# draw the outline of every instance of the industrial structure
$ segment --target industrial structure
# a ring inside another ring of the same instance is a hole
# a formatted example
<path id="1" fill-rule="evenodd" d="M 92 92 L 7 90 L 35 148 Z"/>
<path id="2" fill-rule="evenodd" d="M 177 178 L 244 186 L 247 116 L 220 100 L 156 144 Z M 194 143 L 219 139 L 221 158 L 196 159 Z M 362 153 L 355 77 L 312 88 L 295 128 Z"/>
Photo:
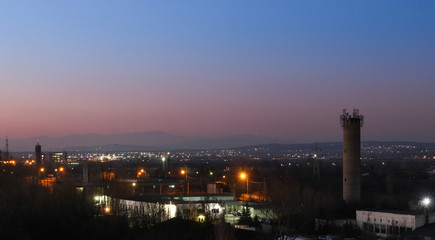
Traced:
<path id="1" fill-rule="evenodd" d="M 42 155 L 41 146 L 39 142 L 39 140 L 38 140 L 36 145 L 35 146 L 35 161 L 37 166 L 41 166 L 42 164 Z"/>
<path id="2" fill-rule="evenodd" d="M 6 135 L 5 144 L 5 148 L 4 159 L 5 161 L 9 161 L 10 160 L 9 145 L 8 137 Z"/>
<path id="3" fill-rule="evenodd" d="M 344 108 L 342 115 L 340 117 L 340 123 L 343 128 L 343 198 L 347 203 L 352 202 L 359 202 L 361 198 L 361 188 L 360 165 L 360 153 L 361 149 L 360 136 L 360 132 L 363 122 L 364 117 L 360 115 L 358 109 L 354 109 L 351 116 Z"/>

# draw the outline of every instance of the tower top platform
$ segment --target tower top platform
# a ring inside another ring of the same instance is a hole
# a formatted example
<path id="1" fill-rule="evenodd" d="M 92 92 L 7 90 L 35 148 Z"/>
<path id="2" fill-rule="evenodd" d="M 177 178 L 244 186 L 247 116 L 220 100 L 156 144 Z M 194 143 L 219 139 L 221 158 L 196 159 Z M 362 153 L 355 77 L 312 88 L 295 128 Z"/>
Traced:
<path id="1" fill-rule="evenodd" d="M 341 127 L 345 127 L 347 122 L 348 123 L 351 122 L 355 122 L 359 121 L 360 125 L 360 127 L 362 127 L 364 122 L 364 116 L 360 114 L 358 109 L 353 109 L 353 113 L 351 114 L 348 113 L 346 109 L 343 109 L 343 112 L 341 116 L 340 114 L 340 123 Z"/>

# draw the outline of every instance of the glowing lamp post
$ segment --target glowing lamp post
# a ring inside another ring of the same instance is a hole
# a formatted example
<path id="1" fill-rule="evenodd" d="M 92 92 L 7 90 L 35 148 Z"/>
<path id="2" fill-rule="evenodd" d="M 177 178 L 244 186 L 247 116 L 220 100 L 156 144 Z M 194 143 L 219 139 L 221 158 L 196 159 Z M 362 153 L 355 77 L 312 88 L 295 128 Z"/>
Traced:
<path id="1" fill-rule="evenodd" d="M 184 170 L 183 168 L 180 173 L 183 175 L 185 175 L 185 178 L 187 186 L 187 195 L 189 195 L 189 184 L 188 179 L 187 166 Z"/>
<path id="2" fill-rule="evenodd" d="M 166 157 L 163 156 L 161 159 L 162 161 L 162 168 L 164 176 L 166 175 L 165 172 L 166 171 L 165 166 Z"/>
<path id="3" fill-rule="evenodd" d="M 249 195 L 249 188 L 248 177 L 246 173 L 242 172 L 240 175 L 240 179 L 242 180 L 246 179 L 246 187 L 247 193 L 246 191 L 247 198 Z"/>
<path id="4" fill-rule="evenodd" d="M 144 169 L 143 168 L 141 169 L 137 172 L 137 178 L 145 177 L 145 173 L 146 174 Z"/>
<path id="5" fill-rule="evenodd" d="M 133 197 L 135 195 L 135 191 L 136 183 L 134 182 L 132 183 L 133 193 Z"/>
<path id="6" fill-rule="evenodd" d="M 41 167 L 39 170 L 39 172 L 41 175 L 44 174 L 45 170 L 45 168 Z"/>
<path id="7" fill-rule="evenodd" d="M 431 199 L 428 197 L 426 197 L 421 200 L 421 205 L 422 205 L 424 209 L 425 221 L 425 225 L 428 225 L 429 223 L 428 208 L 429 208 L 431 203 Z"/>
<path id="8" fill-rule="evenodd" d="M 423 198 L 421 202 L 422 204 L 425 208 L 429 207 L 430 203 L 431 203 L 431 199 L 427 197 Z"/>

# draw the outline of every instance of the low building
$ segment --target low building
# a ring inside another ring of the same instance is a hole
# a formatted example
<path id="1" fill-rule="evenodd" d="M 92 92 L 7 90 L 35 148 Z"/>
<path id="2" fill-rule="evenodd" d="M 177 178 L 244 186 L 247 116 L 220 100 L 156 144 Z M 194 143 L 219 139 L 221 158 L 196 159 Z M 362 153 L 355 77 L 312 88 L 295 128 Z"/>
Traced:
<path id="1" fill-rule="evenodd" d="M 216 220 L 223 217 L 224 217 L 225 211 L 226 201 L 234 200 L 234 196 L 229 194 L 213 194 L 209 195 L 205 194 L 199 194 L 195 195 L 187 195 L 181 196 L 169 195 L 163 196 L 159 199 L 147 199 L 140 197 L 135 197 L 116 199 L 116 203 L 118 204 L 119 214 L 127 216 L 131 218 L 137 218 L 148 217 L 156 219 L 159 221 L 164 221 L 179 216 L 192 220 L 203 221 L 206 215 Z"/>
<path id="2" fill-rule="evenodd" d="M 181 195 L 164 195 L 160 197 L 156 196 L 155 198 L 138 196 L 114 199 L 113 203 L 116 210 L 117 214 L 129 217 L 133 219 L 138 218 L 147 218 L 156 219 L 159 221 L 164 221 L 179 216 L 187 219 L 203 221 L 207 215 L 211 221 L 222 219 L 231 224 L 237 224 L 241 214 L 242 208 L 246 208 L 246 203 L 236 201 L 234 195 L 226 193 L 220 194 L 203 194 Z M 270 206 L 265 203 L 248 203 L 252 217 L 256 216 L 260 219 L 266 220 L 272 216 L 270 212 Z"/>
<path id="3" fill-rule="evenodd" d="M 408 232 L 414 231 L 415 229 L 425 225 L 425 215 L 423 211 L 404 211 L 386 210 L 371 209 L 367 210 L 356 210 L 356 219 L 358 227 L 365 232 L 373 233 L 377 236 L 382 237 L 386 237 L 402 235 Z M 435 213 L 430 213 L 428 217 L 429 224 L 435 222 Z"/>

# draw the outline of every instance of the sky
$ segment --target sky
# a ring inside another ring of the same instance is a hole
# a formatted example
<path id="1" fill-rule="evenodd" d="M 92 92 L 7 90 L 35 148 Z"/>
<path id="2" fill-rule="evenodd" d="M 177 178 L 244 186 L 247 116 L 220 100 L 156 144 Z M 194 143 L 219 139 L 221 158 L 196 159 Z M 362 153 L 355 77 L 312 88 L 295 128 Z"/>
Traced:
<path id="1" fill-rule="evenodd" d="M 435 142 L 435 1 L 234 1 L 230 0 L 210 1 L 48 1 L 17 1 L 0 2 L 0 134 L 17 139 L 44 135 L 53 137 L 93 133 L 110 135 L 132 132 L 162 131 L 175 135 L 214 137 L 242 134 L 262 135 L 304 142 L 311 141 L 339 141 L 342 135 L 339 123 L 339 116 L 344 108 L 358 108 L 365 118 L 362 134 L 362 140 L 403 140 Z"/>

